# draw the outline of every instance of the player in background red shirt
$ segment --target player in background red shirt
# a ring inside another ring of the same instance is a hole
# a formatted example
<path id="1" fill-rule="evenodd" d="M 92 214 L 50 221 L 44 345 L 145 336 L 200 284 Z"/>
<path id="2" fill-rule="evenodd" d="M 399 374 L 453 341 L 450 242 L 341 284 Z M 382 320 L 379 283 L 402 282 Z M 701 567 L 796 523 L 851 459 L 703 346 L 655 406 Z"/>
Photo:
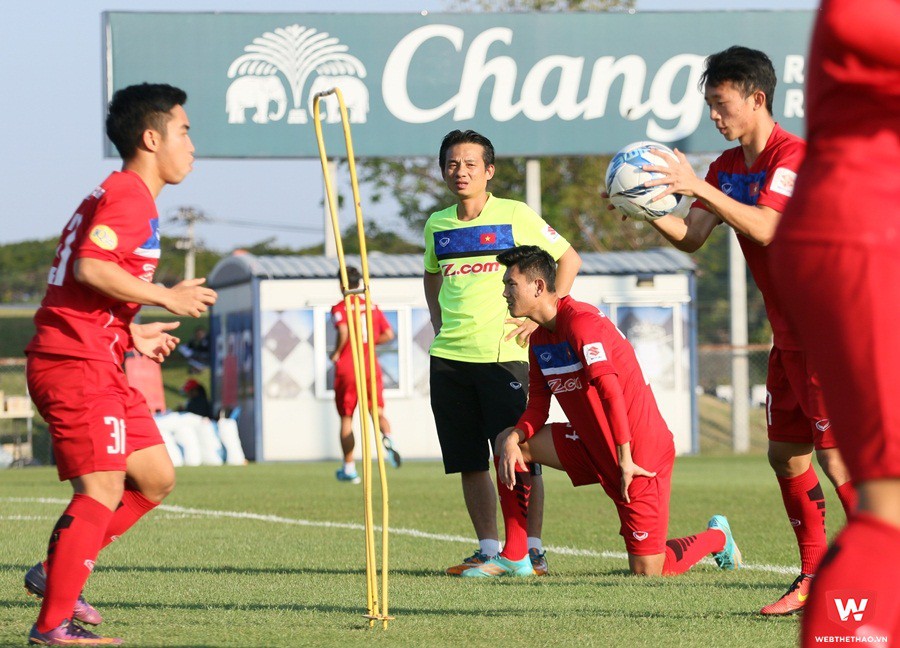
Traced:
<path id="1" fill-rule="evenodd" d="M 335 401 L 340 419 L 340 441 L 344 459 L 344 466 L 335 473 L 339 481 L 359 483 L 360 479 L 355 467 L 354 454 L 355 443 L 352 426 L 353 415 L 358 402 L 356 379 L 349 339 L 346 304 L 342 300 L 331 308 L 332 322 L 337 332 L 335 347 L 329 358 L 335 365 L 334 382 Z M 382 371 L 376 357 L 374 377 L 368 372 L 368 341 L 373 338 L 376 345 L 387 343 L 394 339 L 395 335 L 384 315 L 377 305 L 373 305 L 372 316 L 374 332 L 369 336 L 366 326 L 366 304 L 364 295 L 353 295 L 351 299 L 359 299 L 364 348 L 363 357 L 359 360 L 366 363 L 369 384 L 374 379 L 377 387 L 377 401 L 379 425 L 390 460 L 395 467 L 400 467 L 400 458 L 389 439 L 391 432 L 390 424 L 383 411 L 384 407 Z M 362 276 L 357 268 L 348 266 L 346 270 L 349 289 L 357 289 Z M 375 410 L 370 398 L 370 413 Z"/>
<path id="2" fill-rule="evenodd" d="M 164 84 L 143 84 L 117 90 L 109 107 L 105 130 L 123 159 L 123 171 L 114 173 L 83 202 L 64 230 L 49 274 L 47 293 L 35 317 L 36 334 L 26 349 L 28 389 L 41 415 L 48 422 L 60 480 L 70 480 L 75 494 L 51 533 L 46 562 L 35 565 L 25 576 L 26 589 L 43 599 L 39 616 L 29 635 L 29 643 L 44 645 L 106 645 L 122 643 L 119 639 L 98 636 L 73 622 L 100 624 L 102 617 L 80 594 L 101 549 L 119 537 L 167 496 L 176 481 L 173 466 L 143 396 L 128 385 L 122 366 L 124 352 L 134 350 L 161 363 L 180 341 L 170 333 L 178 323 L 135 324 L 133 320 L 141 305 L 157 305 L 176 315 L 198 317 L 216 300 L 216 292 L 202 286 L 204 279 L 188 280 L 168 289 L 152 282 L 159 255 L 158 216 L 154 201 L 165 185 L 180 183 L 191 170 L 194 150 L 184 107 L 187 95 L 181 90 Z"/>
<path id="3" fill-rule="evenodd" d="M 768 458 L 778 480 L 787 516 L 800 548 L 801 572 L 782 597 L 759 610 L 764 615 L 794 614 L 803 608 L 815 570 L 827 550 L 824 495 L 812 463 L 813 450 L 823 471 L 834 485 L 848 518 L 855 506 L 855 492 L 839 452 L 821 394 L 818 376 L 807 364 L 806 357 L 775 299 L 775 286 L 784 281 L 777 269 L 768 266 L 769 247 L 782 214 L 792 193 L 796 173 L 804 154 L 804 141 L 782 130 L 771 116 L 776 77 L 771 60 L 761 51 L 735 46 L 708 57 L 701 81 L 713 123 L 728 142 L 737 140 L 740 145 L 724 152 L 710 167 L 705 181 L 698 178 L 684 155 L 678 151 L 667 167 L 644 167 L 662 175 L 646 186 L 669 186 L 660 196 L 676 193 L 696 198 L 685 220 L 671 215 L 649 222 L 680 251 L 693 252 L 703 245 L 716 226 L 723 222 L 734 229 L 754 279 L 763 296 L 773 335 L 766 385 L 767 403 Z"/>
<path id="4" fill-rule="evenodd" d="M 900 398 L 900 339 L 897 334 L 900 309 L 900 85 L 900 4 L 896 0 L 824 0 L 818 13 L 807 65 L 806 113 L 809 150 L 799 173 L 795 195 L 784 215 L 773 246 L 772 268 L 783 274 L 778 293 L 816 370 L 820 372 L 826 404 L 835 424 L 837 442 L 859 494 L 858 511 L 834 541 L 814 581 L 802 622 L 801 645 L 816 646 L 828 643 L 866 643 L 871 645 L 900 646 Z"/>
<path id="5" fill-rule="evenodd" d="M 503 294 L 513 318 L 527 317 L 539 325 L 530 338 L 528 406 L 515 427 L 506 429 L 497 437 L 495 453 L 500 490 L 510 492 L 527 473 L 526 463 L 532 461 L 566 471 L 575 486 L 599 483 L 617 506 L 632 573 L 642 575 L 681 574 L 711 552 L 722 569 L 736 569 L 742 562 L 725 516 L 713 516 L 706 532 L 667 541 L 670 486 L 675 453 L 673 438 L 658 409 L 653 393 L 643 377 L 634 350 L 617 328 L 595 307 L 555 293 L 556 268 L 552 256 L 536 246 L 520 246 L 499 254 L 497 260 L 506 267 Z M 519 503 L 500 498 L 507 533 L 503 552 L 497 557 L 461 573 L 463 577 L 526 576 L 532 573 L 527 551 L 526 511 Z M 570 423 L 546 425 L 552 395 L 556 397 Z"/>

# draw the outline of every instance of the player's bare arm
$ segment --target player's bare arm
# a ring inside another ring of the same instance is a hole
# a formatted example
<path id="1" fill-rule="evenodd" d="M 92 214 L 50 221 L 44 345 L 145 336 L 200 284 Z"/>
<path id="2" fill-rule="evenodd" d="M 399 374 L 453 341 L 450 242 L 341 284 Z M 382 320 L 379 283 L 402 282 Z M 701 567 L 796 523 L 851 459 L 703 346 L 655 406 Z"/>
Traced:
<path id="1" fill-rule="evenodd" d="M 179 326 L 180 322 L 154 322 L 146 324 L 131 323 L 130 328 L 134 349 L 144 356 L 149 358 L 158 363 L 162 363 L 178 345 L 181 339 L 168 333 Z"/>
<path id="2" fill-rule="evenodd" d="M 202 286 L 206 279 L 184 280 L 170 289 L 140 279 L 132 275 L 113 262 L 87 257 L 76 259 L 74 266 L 74 276 L 78 281 L 107 296 L 120 301 L 149 305 L 161 306 L 175 315 L 197 317 L 207 311 L 208 307 L 215 303 L 217 295 L 214 290 Z"/>
<path id="3" fill-rule="evenodd" d="M 520 444 L 525 440 L 525 432 L 518 428 L 512 427 L 506 429 L 498 435 L 495 441 L 495 451 L 498 461 L 498 474 L 500 481 L 511 490 L 516 484 L 516 472 L 525 472 L 527 468 Z"/>
<path id="4" fill-rule="evenodd" d="M 646 477 L 651 478 L 656 476 L 656 472 L 652 472 L 648 471 L 634 463 L 632 457 L 630 450 L 630 442 L 625 443 L 617 446 L 616 445 L 619 465 L 622 473 L 621 486 L 621 494 L 623 499 L 626 503 L 630 503 L 630 497 L 628 491 L 631 484 L 635 477 Z"/>
<path id="5" fill-rule="evenodd" d="M 649 187 L 665 185 L 665 189 L 656 198 L 660 198 L 675 193 L 702 200 L 711 214 L 761 246 L 766 246 L 772 241 L 781 214 L 768 207 L 746 205 L 735 200 L 696 175 L 685 155 L 675 148 L 676 158 L 669 157 L 669 166 L 645 165 L 643 169 L 662 176 L 644 183 Z M 681 239 L 692 243 L 699 239 L 709 220 L 704 218 L 703 226 L 697 231 L 688 233 Z M 661 228 L 657 227 L 665 236 L 669 238 Z M 673 227 L 670 223 L 662 227 Z M 688 229 L 691 224 L 685 223 Z"/>
<path id="6" fill-rule="evenodd" d="M 347 324 L 341 324 L 337 326 L 337 336 L 334 349 L 330 356 L 331 361 L 336 363 L 340 357 L 341 354 L 349 339 L 349 329 Z"/>
<path id="7" fill-rule="evenodd" d="M 385 344 L 391 341 L 396 337 L 393 330 L 389 328 L 381 333 L 375 341 L 376 345 L 380 345 Z"/>
<path id="8" fill-rule="evenodd" d="M 439 273 L 431 273 L 426 271 L 424 274 L 424 289 L 426 301 L 428 308 L 433 329 L 435 335 L 439 334 L 442 324 L 441 308 L 439 302 L 439 295 L 442 284 L 442 275 Z"/>
<path id="9" fill-rule="evenodd" d="M 582 264 L 582 259 L 571 245 L 562 256 L 557 261 L 557 271 L 555 284 L 557 295 L 561 298 L 569 295 L 575 279 Z"/>

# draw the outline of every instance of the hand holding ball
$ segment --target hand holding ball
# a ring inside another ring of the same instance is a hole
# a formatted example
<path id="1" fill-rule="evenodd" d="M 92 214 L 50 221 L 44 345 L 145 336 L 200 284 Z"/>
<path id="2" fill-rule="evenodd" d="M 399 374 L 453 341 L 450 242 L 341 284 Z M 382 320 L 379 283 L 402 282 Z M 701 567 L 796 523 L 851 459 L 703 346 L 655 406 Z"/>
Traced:
<path id="1" fill-rule="evenodd" d="M 666 185 L 649 187 L 643 186 L 647 181 L 662 177 L 659 173 L 644 171 L 642 167 L 646 165 L 659 166 L 668 166 L 668 156 L 675 157 L 674 151 L 661 144 L 645 141 L 630 144 L 622 149 L 612 158 L 606 173 L 606 190 L 613 205 L 624 215 L 635 220 L 654 220 L 674 212 L 679 205 L 680 195 L 673 194 L 657 199 L 658 195 L 666 190 Z"/>

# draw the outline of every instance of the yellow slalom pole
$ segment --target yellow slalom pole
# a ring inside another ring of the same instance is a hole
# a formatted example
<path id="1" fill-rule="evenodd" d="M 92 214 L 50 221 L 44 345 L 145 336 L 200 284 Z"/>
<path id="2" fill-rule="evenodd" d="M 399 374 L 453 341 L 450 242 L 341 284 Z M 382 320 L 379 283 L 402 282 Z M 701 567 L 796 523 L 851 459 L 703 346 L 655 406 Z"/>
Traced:
<path id="1" fill-rule="evenodd" d="M 389 537 L 389 499 L 383 447 L 383 439 L 378 413 L 377 383 L 374 379 L 376 362 L 375 340 L 366 340 L 366 332 L 374 331 L 370 293 L 370 279 L 364 226 L 348 115 L 342 93 L 338 87 L 315 94 L 313 105 L 313 118 L 324 177 L 325 190 L 336 243 L 344 301 L 348 316 L 348 330 L 360 409 L 365 530 L 366 577 L 367 593 L 367 618 L 371 627 L 380 619 L 385 630 L 391 617 L 388 613 Z M 349 289 L 346 265 L 332 182 L 328 168 L 328 161 L 321 124 L 320 100 L 332 94 L 338 99 L 346 147 L 359 241 L 362 279 L 362 288 Z M 378 583 L 374 533 L 374 521 L 372 501 L 371 443 L 374 439 L 375 444 L 382 498 L 382 543 L 380 599 Z M 365 297 L 365 324 L 363 329 L 360 294 Z M 369 428 L 370 412 L 374 436 Z"/>

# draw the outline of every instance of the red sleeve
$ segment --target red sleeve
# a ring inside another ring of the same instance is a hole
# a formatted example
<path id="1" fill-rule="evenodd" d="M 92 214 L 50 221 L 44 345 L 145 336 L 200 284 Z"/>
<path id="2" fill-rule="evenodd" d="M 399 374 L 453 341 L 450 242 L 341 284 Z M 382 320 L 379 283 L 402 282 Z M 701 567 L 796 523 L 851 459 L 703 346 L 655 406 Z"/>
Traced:
<path id="1" fill-rule="evenodd" d="M 610 335 L 620 335 L 610 321 L 602 314 L 584 312 L 573 317 L 570 323 L 568 338 L 569 343 L 578 355 L 583 365 L 588 378 L 591 382 L 603 375 L 618 373 L 616 368 L 609 358 L 611 343 Z"/>
<path id="2" fill-rule="evenodd" d="M 376 331 L 377 331 L 376 338 L 379 337 L 383 333 L 391 330 L 391 326 L 386 317 L 381 310 L 381 309 L 376 306 L 373 312 L 373 325 Z"/>
<path id="3" fill-rule="evenodd" d="M 797 175 L 805 153 L 805 143 L 801 140 L 795 140 L 784 144 L 780 147 L 767 172 L 765 185 L 760 188 L 760 192 L 757 202 L 757 206 L 766 206 L 780 213 L 784 212 L 789 200 L 792 195 Z"/>
<path id="4" fill-rule="evenodd" d="M 532 347 L 529 351 L 529 394 L 527 408 L 515 426 L 524 432 L 526 439 L 530 438 L 546 423 L 549 413 L 551 394 L 539 366 Z"/>
<path id="5" fill-rule="evenodd" d="M 144 244 L 153 233 L 145 217 L 148 199 L 135 193 L 126 191 L 107 191 L 100 199 L 94 216 L 84 237 L 75 253 L 75 258 L 88 257 L 118 263 Z"/>
<path id="6" fill-rule="evenodd" d="M 339 327 L 341 325 L 346 325 L 346 319 L 344 303 L 340 302 L 332 307 L 331 312 L 331 316 L 332 322 L 335 328 Z"/>
<path id="7" fill-rule="evenodd" d="M 630 424 L 627 415 L 627 408 L 622 388 L 617 376 L 613 374 L 606 374 L 591 381 L 599 396 L 608 421 L 610 425 L 613 439 L 616 445 L 622 445 L 631 441 Z"/>

